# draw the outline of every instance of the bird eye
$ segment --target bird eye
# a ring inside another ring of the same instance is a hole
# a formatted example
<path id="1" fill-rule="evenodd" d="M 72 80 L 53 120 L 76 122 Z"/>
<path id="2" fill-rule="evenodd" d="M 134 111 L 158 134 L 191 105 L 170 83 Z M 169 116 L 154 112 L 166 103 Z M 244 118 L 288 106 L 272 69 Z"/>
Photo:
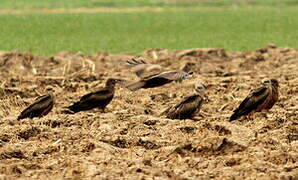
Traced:
<path id="1" fill-rule="evenodd" d="M 263 79 L 262 82 L 262 84 L 267 84 L 271 83 L 271 80 L 266 78 L 267 79 Z"/>

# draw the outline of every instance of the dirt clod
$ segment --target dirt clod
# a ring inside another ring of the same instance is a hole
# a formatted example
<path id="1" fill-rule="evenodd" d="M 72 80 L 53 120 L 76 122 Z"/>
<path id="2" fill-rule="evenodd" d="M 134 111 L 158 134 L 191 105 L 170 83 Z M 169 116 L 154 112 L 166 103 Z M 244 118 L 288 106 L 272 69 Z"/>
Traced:
<path id="1" fill-rule="evenodd" d="M 1 159 L 9 159 L 14 158 L 21 159 L 25 159 L 25 156 L 22 151 L 18 150 L 14 151 L 12 151 L 4 152 L 0 154 Z"/>
<path id="2" fill-rule="evenodd" d="M 19 137 L 24 139 L 27 140 L 31 137 L 34 137 L 38 135 L 38 133 L 39 135 L 41 131 L 40 129 L 36 127 L 32 127 L 32 128 L 27 129 L 23 131 L 18 134 Z"/>

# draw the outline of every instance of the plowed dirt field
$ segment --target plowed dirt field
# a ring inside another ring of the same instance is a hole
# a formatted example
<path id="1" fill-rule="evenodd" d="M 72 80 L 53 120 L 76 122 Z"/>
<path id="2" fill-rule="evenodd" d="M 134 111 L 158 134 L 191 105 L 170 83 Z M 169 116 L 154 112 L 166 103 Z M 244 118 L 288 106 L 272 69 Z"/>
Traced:
<path id="1" fill-rule="evenodd" d="M 271 44 L 263 48 L 249 52 L 227 52 L 223 49 L 199 49 L 181 50 L 151 49 L 140 55 L 145 61 L 161 65 L 165 70 L 181 70 L 195 72 L 192 77 L 180 83 L 171 83 L 159 88 L 138 90 L 134 92 L 117 85 L 114 100 L 108 105 L 105 113 L 95 110 L 87 111 L 74 114 L 65 114 L 63 108 L 78 100 L 83 95 L 103 87 L 106 79 L 112 77 L 128 80 L 137 80 L 137 78 L 124 64 L 134 56 L 127 54 L 111 54 L 103 52 L 88 56 L 83 54 L 63 51 L 51 57 L 42 57 L 31 53 L 17 52 L 0 52 L 0 127 L 0 179 L 13 179 L 17 178 L 32 179 L 156 179 L 298 179 L 298 49 L 287 47 L 280 48 Z M 251 89 L 257 88 L 264 77 L 279 79 L 280 87 L 280 99 L 267 114 L 257 113 L 252 120 L 243 118 L 232 122 L 227 122 L 231 113 L 248 94 Z M 193 93 L 193 85 L 200 82 L 206 85 L 208 100 L 193 120 L 172 120 L 160 115 L 163 110 L 179 101 L 183 97 Z M 56 103 L 53 109 L 47 116 L 40 118 L 16 120 L 20 112 L 38 96 L 45 93 L 48 86 L 55 90 Z"/>

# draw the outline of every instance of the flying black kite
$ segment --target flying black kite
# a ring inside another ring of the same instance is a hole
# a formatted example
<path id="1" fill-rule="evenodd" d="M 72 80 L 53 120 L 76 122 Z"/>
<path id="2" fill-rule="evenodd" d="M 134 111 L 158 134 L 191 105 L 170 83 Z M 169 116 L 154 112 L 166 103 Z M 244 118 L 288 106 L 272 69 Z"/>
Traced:
<path id="1" fill-rule="evenodd" d="M 143 78 L 140 80 L 136 82 L 132 82 L 126 83 L 125 87 L 131 90 L 131 91 L 135 91 L 140 89 L 142 88 L 146 89 L 147 88 L 153 88 L 165 85 L 166 84 L 173 82 L 173 81 L 180 82 L 184 80 L 192 74 L 193 73 L 182 72 L 178 72 L 172 71 L 174 72 L 165 72 L 147 77 Z"/>
<path id="2" fill-rule="evenodd" d="M 134 72 L 138 77 L 143 78 L 147 76 L 155 74 L 159 74 L 161 71 L 161 66 L 157 64 L 151 64 L 146 62 L 142 60 L 137 60 L 133 58 L 131 61 L 127 61 L 128 68 L 129 67 L 130 67 L 132 72 Z"/>

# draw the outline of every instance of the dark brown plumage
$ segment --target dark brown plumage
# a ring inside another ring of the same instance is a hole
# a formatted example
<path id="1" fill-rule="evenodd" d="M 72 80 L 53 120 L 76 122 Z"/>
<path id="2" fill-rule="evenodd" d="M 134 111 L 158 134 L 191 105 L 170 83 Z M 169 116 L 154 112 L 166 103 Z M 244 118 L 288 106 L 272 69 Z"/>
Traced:
<path id="1" fill-rule="evenodd" d="M 142 79 L 136 82 L 131 82 L 126 84 L 125 87 L 133 91 L 135 91 L 142 88 L 153 88 L 165 85 L 165 84 L 170 83 L 173 81 L 181 82 L 182 81 L 192 74 L 193 73 L 181 72 L 164 72 L 159 74 L 150 76 Z"/>
<path id="2" fill-rule="evenodd" d="M 279 85 L 277 80 L 275 79 L 263 79 L 262 82 L 263 86 L 252 91 L 251 92 L 241 103 L 238 108 L 234 110 L 234 112 L 230 118 L 230 122 L 231 121 L 235 120 L 243 116 L 249 115 L 255 112 L 260 112 L 264 110 L 268 110 L 272 108 L 274 104 L 278 101 L 279 94 L 278 93 L 278 89 Z"/>
<path id="3" fill-rule="evenodd" d="M 192 95 L 188 96 L 183 99 L 177 104 L 171 108 L 169 110 L 167 113 L 167 118 L 174 119 L 186 119 L 191 118 L 195 115 L 194 114 L 200 111 L 200 109 L 205 101 L 204 96 L 205 91 L 205 87 L 203 85 L 199 84 L 196 88 L 196 93 Z"/>
<path id="4" fill-rule="evenodd" d="M 103 88 L 97 91 L 89 93 L 81 97 L 80 101 L 76 102 L 72 105 L 68 107 L 67 107 L 71 112 L 75 113 L 77 112 L 90 110 L 96 108 L 102 109 L 102 111 L 104 111 L 107 105 L 110 103 L 114 96 L 115 88 L 115 84 L 119 82 L 122 82 L 122 80 L 110 78 L 106 81 L 106 86 Z"/>
<path id="5" fill-rule="evenodd" d="M 129 66 L 131 70 L 131 71 L 135 73 L 138 77 L 143 78 L 147 76 L 149 76 L 155 74 L 159 74 L 161 71 L 161 66 L 156 64 L 151 64 L 146 62 L 142 60 L 137 60 L 133 58 L 131 61 L 127 61 L 128 68 Z"/>
<path id="6" fill-rule="evenodd" d="M 52 93 L 45 95 L 39 97 L 31 104 L 25 109 L 21 112 L 17 119 L 19 120 L 21 119 L 28 118 L 41 117 L 46 115 L 52 110 L 54 103 L 54 97 Z"/>

